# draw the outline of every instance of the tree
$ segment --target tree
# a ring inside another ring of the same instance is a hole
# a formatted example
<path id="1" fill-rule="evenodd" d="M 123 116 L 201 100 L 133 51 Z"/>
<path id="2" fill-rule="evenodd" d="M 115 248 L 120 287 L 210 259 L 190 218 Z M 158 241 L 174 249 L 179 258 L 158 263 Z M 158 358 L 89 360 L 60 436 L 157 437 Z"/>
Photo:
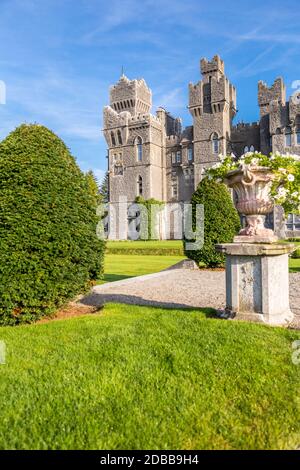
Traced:
<path id="1" fill-rule="evenodd" d="M 102 197 L 102 202 L 107 203 L 109 202 L 109 174 L 110 173 L 106 172 L 104 177 L 100 185 L 100 193 Z"/>
<path id="2" fill-rule="evenodd" d="M 91 193 L 96 199 L 98 203 L 99 204 L 103 202 L 103 199 L 99 189 L 98 182 L 96 177 L 92 170 L 90 170 L 85 174 L 86 178 L 89 189 Z"/>
<path id="3" fill-rule="evenodd" d="M 0 324 L 10 325 L 34 321 L 43 315 L 50 314 L 67 301 L 79 293 L 85 291 L 102 272 L 104 243 L 96 237 L 96 228 L 98 221 L 96 213 L 97 201 L 89 185 L 86 177 L 81 171 L 64 143 L 48 129 L 39 125 L 21 125 L 0 144 Z"/>
<path id="4" fill-rule="evenodd" d="M 157 219 L 162 209 L 163 209 L 164 203 L 153 198 L 145 200 L 142 196 L 136 196 L 135 203 L 145 207 L 147 216 L 145 218 L 146 220 L 141 221 L 142 228 L 144 229 L 140 234 L 140 239 L 143 240 L 154 239 L 158 239 L 159 237 L 158 229 L 157 224 Z M 143 218 L 143 214 L 141 214 L 140 217 Z"/>
<path id="5" fill-rule="evenodd" d="M 217 182 L 209 180 L 209 178 L 204 178 L 199 184 L 192 197 L 191 201 L 193 208 L 193 230 L 195 230 L 196 219 L 195 208 L 197 204 L 204 204 L 204 244 L 202 248 L 198 250 L 187 250 L 185 245 L 185 255 L 199 264 L 202 263 L 208 267 L 216 267 L 224 265 L 224 255 L 216 251 L 215 245 L 221 243 L 232 242 L 234 236 L 238 231 L 240 227 L 240 218 L 233 204 L 231 196 L 226 186 Z"/>

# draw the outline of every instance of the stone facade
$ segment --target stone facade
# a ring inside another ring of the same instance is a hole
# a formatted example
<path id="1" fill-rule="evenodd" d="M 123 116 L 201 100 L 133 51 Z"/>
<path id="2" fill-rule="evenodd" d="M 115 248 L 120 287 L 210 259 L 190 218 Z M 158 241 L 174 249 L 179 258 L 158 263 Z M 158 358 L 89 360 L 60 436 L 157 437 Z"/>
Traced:
<path id="1" fill-rule="evenodd" d="M 278 78 L 270 88 L 263 82 L 258 83 L 258 102 L 260 110 L 260 120 L 254 123 L 233 125 L 232 121 L 236 113 L 236 90 L 225 75 L 224 63 L 218 55 L 211 60 L 201 59 L 200 64 L 201 80 L 196 84 L 189 83 L 189 103 L 188 107 L 193 119 L 193 125 L 183 129 L 180 118 L 171 116 L 165 109 L 159 108 L 155 115 L 151 114 L 152 102 L 152 93 L 143 79 L 129 80 L 124 74 L 110 89 L 110 104 L 104 108 L 104 134 L 108 147 L 109 191 L 110 203 L 119 203 L 122 198 L 126 197 L 128 203 L 134 202 L 136 197 L 140 195 L 147 199 L 152 198 L 166 202 L 188 202 L 199 182 L 204 168 L 212 165 L 219 160 L 219 154 L 233 153 L 240 156 L 247 151 L 257 150 L 267 154 L 275 151 L 300 154 L 300 101 L 292 97 L 286 102 L 285 86 L 282 79 Z M 300 236 L 300 219 L 291 218 L 286 226 L 280 210 L 276 209 L 269 221 L 272 225 L 275 221 L 281 236 L 287 231 L 288 236 Z"/>

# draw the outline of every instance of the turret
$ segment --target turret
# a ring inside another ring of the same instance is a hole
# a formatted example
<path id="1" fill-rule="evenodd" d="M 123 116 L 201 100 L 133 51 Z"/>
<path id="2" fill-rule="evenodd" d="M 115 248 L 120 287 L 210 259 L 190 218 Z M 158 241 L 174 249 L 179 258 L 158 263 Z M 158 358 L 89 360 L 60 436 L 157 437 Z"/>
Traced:
<path id="1" fill-rule="evenodd" d="M 150 112 L 152 105 L 152 94 L 150 89 L 148 88 L 144 79 L 140 79 L 130 80 L 123 74 L 117 83 L 110 88 L 110 105 L 116 112 L 129 111 L 133 117 L 139 114 L 146 114 Z"/>
<path id="2" fill-rule="evenodd" d="M 262 117 L 270 113 L 270 104 L 273 102 L 283 105 L 285 105 L 286 99 L 286 88 L 282 78 L 277 78 L 272 86 L 268 88 L 268 86 L 265 82 L 261 81 L 258 82 L 258 102 L 260 109 L 260 116 Z"/>
<path id="3" fill-rule="evenodd" d="M 230 133 L 232 120 L 236 112 L 236 93 L 235 88 L 229 81 L 224 73 L 224 61 L 217 55 L 210 60 L 204 59 L 200 60 L 200 68 L 202 75 L 202 79 L 196 84 L 189 83 L 189 108 L 190 112 L 193 117 L 194 131 L 194 153 L 195 175 L 195 185 L 199 181 L 203 165 L 211 164 L 219 160 L 219 154 L 226 154 L 229 147 Z"/>

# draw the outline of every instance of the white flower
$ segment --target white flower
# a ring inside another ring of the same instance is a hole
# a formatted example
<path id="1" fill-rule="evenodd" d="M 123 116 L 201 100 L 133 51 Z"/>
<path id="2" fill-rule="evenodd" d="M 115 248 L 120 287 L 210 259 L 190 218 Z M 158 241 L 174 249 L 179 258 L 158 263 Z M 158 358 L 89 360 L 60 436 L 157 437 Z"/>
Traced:
<path id="1" fill-rule="evenodd" d="M 222 165 L 221 162 L 218 162 L 214 164 L 211 168 L 213 169 L 217 169 Z"/>
<path id="2" fill-rule="evenodd" d="M 277 196 L 284 197 L 287 195 L 288 191 L 286 188 L 282 187 L 280 187 L 277 193 L 279 195 Z"/>
<path id="3" fill-rule="evenodd" d="M 290 174 L 289 174 L 287 178 L 289 180 L 287 181 L 293 182 L 295 179 L 294 175 Z"/>

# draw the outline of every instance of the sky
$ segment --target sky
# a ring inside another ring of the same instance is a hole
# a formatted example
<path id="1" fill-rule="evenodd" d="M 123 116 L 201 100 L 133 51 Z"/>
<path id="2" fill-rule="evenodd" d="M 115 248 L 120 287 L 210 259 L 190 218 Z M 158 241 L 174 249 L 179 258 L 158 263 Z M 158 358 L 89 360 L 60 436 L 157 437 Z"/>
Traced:
<path id="1" fill-rule="evenodd" d="M 109 86 L 118 81 L 123 65 L 125 73 L 130 79 L 143 77 L 153 92 L 153 112 L 159 106 L 163 106 L 174 115 L 182 117 L 184 125 L 192 125 L 192 120 L 188 110 L 188 83 L 200 81 L 199 60 L 203 57 L 211 58 L 218 53 L 225 62 L 225 73 L 237 88 L 238 113 L 234 122 L 258 121 L 257 82 L 264 79 L 270 86 L 279 75 L 285 79 L 288 96 L 293 93 L 292 83 L 300 78 L 300 15 L 299 0 L 242 0 L 213 0 L 95 0 L 0 0 L 0 80 L 6 84 L 6 104 L 0 104 L 0 140 L 21 123 L 37 122 L 50 128 L 67 144 L 83 171 L 92 170 L 101 181 L 107 165 L 107 146 L 101 131 L 103 107 L 108 104 Z"/>

